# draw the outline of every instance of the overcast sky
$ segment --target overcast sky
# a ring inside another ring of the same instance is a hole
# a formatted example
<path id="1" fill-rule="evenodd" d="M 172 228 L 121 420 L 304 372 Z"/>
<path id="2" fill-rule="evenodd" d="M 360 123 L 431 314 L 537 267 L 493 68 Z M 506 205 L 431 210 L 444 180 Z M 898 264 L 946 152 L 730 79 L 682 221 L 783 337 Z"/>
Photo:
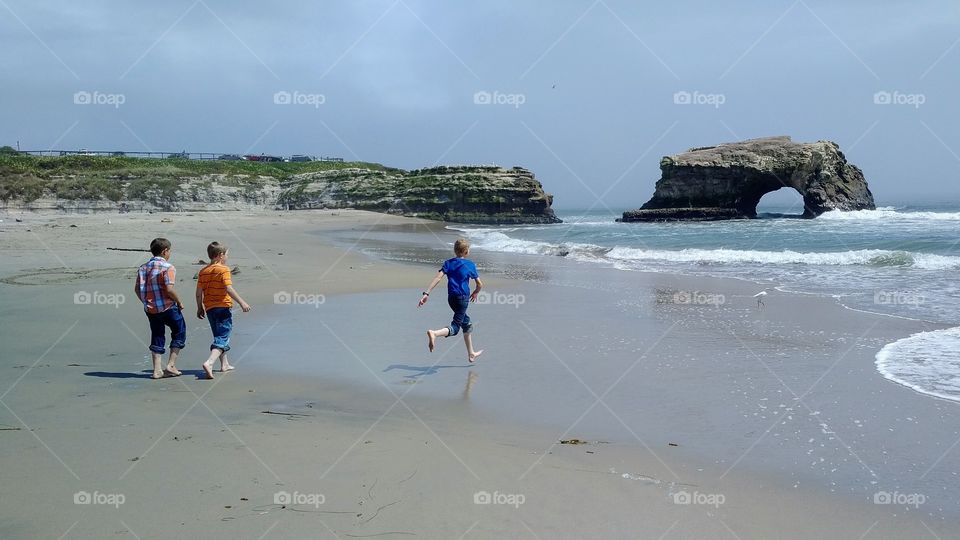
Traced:
<path id="1" fill-rule="evenodd" d="M 519 165 L 533 170 L 562 208 L 620 209 L 639 206 L 651 196 L 661 156 L 696 146 L 769 135 L 791 135 L 796 141 L 833 140 L 863 170 L 878 201 L 960 199 L 960 4 L 955 0 L 851 1 L 800 0 L 631 2 L 622 0 L 438 2 L 411 0 L 264 3 L 245 0 L 96 1 L 0 0 L 0 145 L 20 143 L 21 149 L 135 150 L 328 155 L 411 169 L 440 163 Z"/>

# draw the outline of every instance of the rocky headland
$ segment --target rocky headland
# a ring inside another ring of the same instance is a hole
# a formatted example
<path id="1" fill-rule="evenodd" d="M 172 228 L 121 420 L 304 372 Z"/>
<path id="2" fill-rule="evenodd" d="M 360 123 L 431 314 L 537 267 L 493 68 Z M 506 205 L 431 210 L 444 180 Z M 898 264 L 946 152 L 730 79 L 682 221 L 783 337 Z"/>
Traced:
<path id="1" fill-rule="evenodd" d="M 445 166 L 409 171 L 360 162 L 265 163 L 176 160 L 86 156 L 44 157 L 18 155 L 0 157 L 0 207 L 7 209 L 52 210 L 79 212 L 106 211 L 213 211 L 271 209 L 282 210 L 351 208 L 452 222 L 490 224 L 559 223 L 552 208 L 552 197 L 528 169 L 490 166 Z"/>

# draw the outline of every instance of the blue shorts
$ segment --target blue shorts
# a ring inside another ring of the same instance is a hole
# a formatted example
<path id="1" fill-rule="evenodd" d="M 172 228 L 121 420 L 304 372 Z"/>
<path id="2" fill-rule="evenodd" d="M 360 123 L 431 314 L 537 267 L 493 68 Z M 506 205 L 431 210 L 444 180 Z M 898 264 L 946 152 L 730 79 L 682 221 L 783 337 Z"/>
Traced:
<path id="1" fill-rule="evenodd" d="M 186 331 L 186 326 L 180 309 L 175 305 L 168 310 L 158 313 L 153 313 L 145 312 L 149 322 L 151 333 L 151 342 L 149 348 L 150 351 L 161 354 L 165 353 L 165 333 L 168 326 L 171 330 L 171 341 L 170 345 L 171 349 L 181 349 L 185 347 Z"/>
<path id="2" fill-rule="evenodd" d="M 472 330 L 472 324 L 469 317 L 466 312 L 470 302 L 470 295 L 448 295 L 448 304 L 454 313 L 453 319 L 448 329 L 449 330 L 448 337 L 457 335 L 462 327 L 464 333 L 470 333 Z"/>
<path id="3" fill-rule="evenodd" d="M 230 350 L 229 342 L 232 329 L 232 315 L 230 308 L 222 307 L 217 307 L 206 311 L 206 317 L 210 325 L 213 335 L 213 341 L 210 347 L 211 350 L 216 349 L 226 352 Z"/>

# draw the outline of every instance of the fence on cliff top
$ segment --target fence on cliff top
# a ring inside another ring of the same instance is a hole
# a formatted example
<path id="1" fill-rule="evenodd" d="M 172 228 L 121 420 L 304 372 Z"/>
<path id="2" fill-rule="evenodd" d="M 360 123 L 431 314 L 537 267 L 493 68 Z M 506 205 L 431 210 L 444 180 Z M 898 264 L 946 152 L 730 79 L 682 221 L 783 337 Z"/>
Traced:
<path id="1" fill-rule="evenodd" d="M 62 156 L 77 155 L 119 157 L 151 158 L 155 159 L 174 158 L 196 160 L 218 160 L 227 155 L 233 160 L 246 159 L 243 155 L 226 153 L 196 152 L 163 152 L 141 151 L 96 151 L 81 149 L 79 150 L 28 150 L 18 151 L 18 153 L 39 156 Z M 343 158 L 337 157 L 322 156 L 318 158 L 311 157 L 310 161 L 333 162 L 344 162 Z M 281 159 L 277 156 L 261 155 L 247 155 L 256 158 L 271 158 L 262 161 L 277 161 Z M 260 159 L 249 159 L 249 161 L 261 161 Z"/>

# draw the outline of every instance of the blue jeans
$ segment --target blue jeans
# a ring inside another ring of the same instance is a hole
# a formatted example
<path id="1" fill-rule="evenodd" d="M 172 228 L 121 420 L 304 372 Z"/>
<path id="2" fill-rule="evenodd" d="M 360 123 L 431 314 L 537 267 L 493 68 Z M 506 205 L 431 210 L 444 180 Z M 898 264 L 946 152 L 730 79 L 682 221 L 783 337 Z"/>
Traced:
<path id="1" fill-rule="evenodd" d="M 457 295 L 448 295 L 448 304 L 454 313 L 453 320 L 448 328 L 449 332 L 448 337 L 457 335 L 462 327 L 464 333 L 470 333 L 472 330 L 472 324 L 469 317 L 466 312 L 470 302 L 470 295 L 465 295 L 461 296 Z"/>
<path id="2" fill-rule="evenodd" d="M 213 335 L 213 341 L 210 347 L 211 350 L 216 349 L 226 352 L 230 350 L 229 341 L 232 330 L 232 315 L 229 308 L 221 307 L 216 308 L 212 308 L 206 312 L 206 317 L 209 322 Z"/>
<path id="3" fill-rule="evenodd" d="M 168 310 L 158 313 L 151 313 L 145 312 L 149 322 L 151 333 L 151 343 L 149 347 L 150 351 L 161 354 L 165 353 L 165 331 L 168 326 L 171 330 L 171 341 L 170 345 L 171 349 L 181 349 L 185 347 L 186 331 L 186 326 L 180 309 L 175 305 Z"/>

